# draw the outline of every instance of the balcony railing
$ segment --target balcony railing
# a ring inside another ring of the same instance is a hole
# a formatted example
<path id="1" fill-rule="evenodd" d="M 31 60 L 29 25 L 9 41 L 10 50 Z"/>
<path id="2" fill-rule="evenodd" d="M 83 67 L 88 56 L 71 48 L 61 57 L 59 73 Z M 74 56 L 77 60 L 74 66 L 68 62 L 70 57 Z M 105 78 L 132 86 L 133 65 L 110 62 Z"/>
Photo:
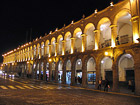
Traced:
<path id="1" fill-rule="evenodd" d="M 124 35 L 122 36 L 120 36 L 120 44 L 132 43 L 133 39 L 133 37 L 132 36 Z"/>
<path id="2" fill-rule="evenodd" d="M 105 40 L 105 42 L 101 44 L 100 48 L 103 48 L 111 46 L 111 39 L 107 39 L 109 40 Z"/>
<path id="3" fill-rule="evenodd" d="M 93 50 L 95 45 L 90 45 L 88 46 L 87 46 L 86 50 Z"/>

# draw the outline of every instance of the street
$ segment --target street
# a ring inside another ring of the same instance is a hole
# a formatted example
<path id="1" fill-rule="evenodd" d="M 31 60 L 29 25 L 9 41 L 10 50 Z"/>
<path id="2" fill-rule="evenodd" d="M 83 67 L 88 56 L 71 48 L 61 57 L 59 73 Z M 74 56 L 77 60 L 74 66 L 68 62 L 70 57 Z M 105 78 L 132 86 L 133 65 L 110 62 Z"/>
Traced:
<path id="1" fill-rule="evenodd" d="M 5 78 L 4 76 L 0 76 L 0 105 L 140 105 L 140 96 L 127 95 L 117 94 L 110 93 L 97 91 L 91 90 L 86 89 L 78 87 L 72 87 L 64 86 L 56 84 L 47 83 L 43 81 L 30 79 L 12 78 Z"/>

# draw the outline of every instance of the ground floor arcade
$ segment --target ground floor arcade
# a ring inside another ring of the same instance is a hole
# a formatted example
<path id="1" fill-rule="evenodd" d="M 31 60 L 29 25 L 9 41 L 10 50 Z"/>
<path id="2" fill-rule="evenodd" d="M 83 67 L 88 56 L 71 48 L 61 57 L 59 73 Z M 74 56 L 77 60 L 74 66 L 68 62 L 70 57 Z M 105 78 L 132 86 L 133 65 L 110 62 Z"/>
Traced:
<path id="1" fill-rule="evenodd" d="M 59 83 L 71 85 L 78 85 L 84 87 L 88 87 L 89 85 L 93 85 L 95 89 L 97 89 L 99 80 L 102 80 L 102 84 L 104 84 L 104 81 L 107 79 L 113 91 L 119 91 L 119 88 L 123 87 L 125 88 L 129 88 L 128 85 L 130 82 L 134 85 L 136 94 L 140 94 L 140 81 L 139 77 L 140 73 L 140 61 L 139 57 L 140 53 L 139 45 L 135 45 L 135 49 L 131 46 L 120 49 L 116 48 L 111 48 L 105 49 L 101 51 L 96 51 L 85 53 L 79 53 L 71 55 L 60 56 L 56 57 L 48 58 L 35 59 L 34 61 L 23 62 L 21 63 L 17 63 L 14 65 L 11 64 L 5 65 L 5 71 L 6 69 L 8 73 L 10 70 L 14 72 L 18 72 L 21 76 L 26 76 L 30 78 L 38 79 L 46 81 Z M 132 47 L 131 49 L 129 48 Z"/>

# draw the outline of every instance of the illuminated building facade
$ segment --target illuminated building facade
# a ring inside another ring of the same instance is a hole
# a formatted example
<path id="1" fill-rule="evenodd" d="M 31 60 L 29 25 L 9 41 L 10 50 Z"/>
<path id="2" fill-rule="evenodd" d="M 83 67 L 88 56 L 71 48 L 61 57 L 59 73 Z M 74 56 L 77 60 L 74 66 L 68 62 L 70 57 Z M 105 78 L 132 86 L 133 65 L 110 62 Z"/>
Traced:
<path id="1" fill-rule="evenodd" d="M 78 84 L 81 82 L 81 86 L 86 87 L 91 84 L 94 84 L 97 89 L 99 79 L 105 80 L 106 78 L 112 83 L 113 91 L 119 91 L 120 84 L 126 84 L 130 80 L 135 80 L 135 93 L 140 95 L 140 58 L 139 60 L 140 52 L 140 46 L 139 42 L 140 34 L 140 22 L 139 15 L 140 17 L 139 4 L 139 0 L 125 0 L 114 5 L 111 2 L 110 6 L 103 10 L 98 12 L 97 9 L 93 14 L 88 17 L 83 16 L 81 20 L 74 22 L 72 20 L 71 24 L 60 29 L 56 29 L 54 32 L 50 32 L 49 34 L 42 37 L 38 38 L 32 42 L 27 43 L 3 55 L 3 69 L 8 73 L 12 71 L 13 72 L 21 73 L 21 76 L 25 76 L 27 75 L 32 78 L 46 80 L 52 82 L 52 81 L 67 84 L 73 85 Z M 78 76 L 83 81 L 77 81 Z"/>

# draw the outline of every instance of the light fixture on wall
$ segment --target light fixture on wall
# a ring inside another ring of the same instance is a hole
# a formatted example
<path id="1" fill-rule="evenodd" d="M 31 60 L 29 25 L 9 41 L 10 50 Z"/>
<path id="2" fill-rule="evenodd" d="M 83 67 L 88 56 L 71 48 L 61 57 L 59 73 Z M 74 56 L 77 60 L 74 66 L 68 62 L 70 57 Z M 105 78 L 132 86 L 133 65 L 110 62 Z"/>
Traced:
<path id="1" fill-rule="evenodd" d="M 112 1 L 110 4 L 110 6 L 114 6 Z"/>

